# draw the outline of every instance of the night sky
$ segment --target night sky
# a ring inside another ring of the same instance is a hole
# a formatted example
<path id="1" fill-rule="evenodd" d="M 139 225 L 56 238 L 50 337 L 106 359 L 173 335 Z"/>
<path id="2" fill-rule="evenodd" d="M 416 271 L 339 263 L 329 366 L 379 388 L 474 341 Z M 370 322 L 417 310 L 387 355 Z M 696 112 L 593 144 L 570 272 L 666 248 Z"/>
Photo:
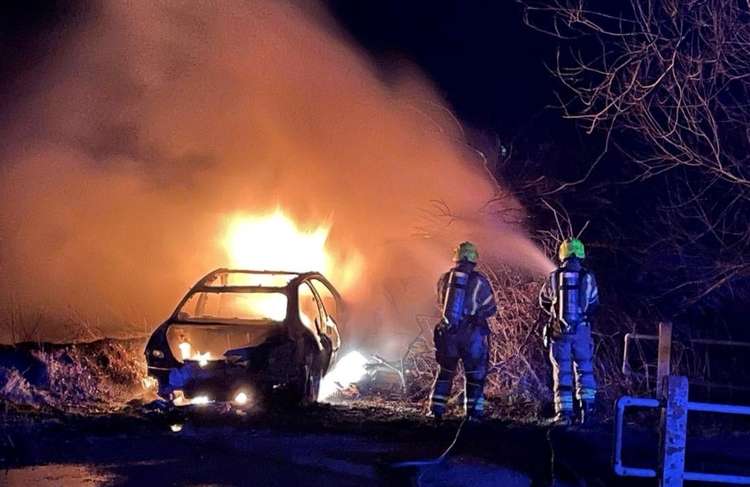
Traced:
<path id="1" fill-rule="evenodd" d="M 376 63 L 387 73 L 390 63 L 405 59 L 417 65 L 434 84 L 463 121 L 471 128 L 494 131 L 504 136 L 512 136 L 516 131 L 542 112 L 545 107 L 556 103 L 553 92 L 557 86 L 544 65 L 553 53 L 551 39 L 523 25 L 520 5 L 512 1 L 495 2 L 481 1 L 405 2 L 397 0 L 370 0 L 354 2 L 330 0 L 330 7 L 344 29 L 372 55 Z M 19 74 L 54 55 L 54 47 L 58 38 L 66 33 L 66 26 L 84 17 L 90 5 L 86 2 L 8 1 L 0 5 L 0 80 L 3 94 L 23 88 L 15 84 Z"/>
<path id="2" fill-rule="evenodd" d="M 551 39 L 524 26 L 520 5 L 511 1 L 494 2 L 488 1 L 405 2 L 397 0 L 351 2 L 343 0 L 331 0 L 332 10 L 352 35 L 382 63 L 387 65 L 389 59 L 403 57 L 417 64 L 437 86 L 464 122 L 475 128 L 492 129 L 501 133 L 513 131 L 548 105 L 555 103 L 553 93 L 554 83 L 545 66 L 552 53 Z"/>
<path id="3" fill-rule="evenodd" d="M 418 66 L 434 85 L 469 132 L 469 143 L 493 157 L 495 149 L 488 140 L 495 138 L 511 150 L 516 161 L 535 160 L 538 164 L 526 175 L 530 180 L 542 176 L 561 181 L 575 180 L 585 174 L 591 161 L 599 155 L 603 140 L 600 133 L 586 136 L 576 124 L 562 117 L 559 100 L 569 96 L 548 69 L 554 62 L 557 40 L 525 25 L 521 3 L 514 1 L 475 1 L 405 2 L 394 0 L 349 2 L 345 0 L 328 0 L 329 7 L 341 25 L 372 57 L 385 74 L 394 63 L 404 59 Z M 520 169 L 512 163 L 498 169 L 496 175 L 503 186 L 512 191 L 527 206 L 540 203 L 528 200 L 522 188 L 526 181 L 514 181 Z M 548 225 L 551 221 L 536 219 L 535 224 Z M 570 211 L 576 213 L 576 205 L 573 201 Z M 576 188 L 572 188 L 569 196 L 575 196 Z M 481 134 L 482 141 L 471 135 Z M 591 216 L 581 216 L 582 222 Z"/>

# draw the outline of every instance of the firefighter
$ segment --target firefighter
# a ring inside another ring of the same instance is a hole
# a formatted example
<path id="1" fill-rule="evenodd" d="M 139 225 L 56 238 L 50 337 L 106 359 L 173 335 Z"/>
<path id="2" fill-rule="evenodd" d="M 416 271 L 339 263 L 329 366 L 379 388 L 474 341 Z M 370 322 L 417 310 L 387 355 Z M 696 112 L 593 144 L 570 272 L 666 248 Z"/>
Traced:
<path id="1" fill-rule="evenodd" d="M 583 266 L 582 262 L 585 258 L 585 249 L 583 243 L 574 237 L 563 241 L 559 248 L 560 266 L 550 274 L 549 281 L 543 286 L 540 296 L 540 303 L 550 318 L 544 330 L 544 346 L 549 349 L 549 355 L 553 370 L 553 377 L 555 416 L 553 420 L 556 424 L 569 425 L 575 421 L 573 398 L 573 376 L 575 372 L 575 396 L 578 402 L 581 424 L 591 419 L 595 403 L 596 383 L 593 371 L 593 343 L 591 333 L 591 316 L 599 304 L 598 291 L 594 274 Z"/>
<path id="2" fill-rule="evenodd" d="M 486 320 L 497 312 L 493 291 L 487 278 L 475 269 L 478 258 L 476 246 L 470 242 L 462 242 L 455 250 L 454 258 L 455 266 L 439 279 L 437 293 L 439 305 L 442 311 L 442 319 L 435 327 L 434 338 L 439 369 L 433 388 L 430 407 L 432 415 L 439 420 L 445 412 L 447 400 L 451 392 L 453 378 L 459 361 L 463 363 L 465 377 L 464 410 L 470 420 L 481 420 L 484 408 L 483 390 L 488 368 L 488 343 L 489 327 Z"/>

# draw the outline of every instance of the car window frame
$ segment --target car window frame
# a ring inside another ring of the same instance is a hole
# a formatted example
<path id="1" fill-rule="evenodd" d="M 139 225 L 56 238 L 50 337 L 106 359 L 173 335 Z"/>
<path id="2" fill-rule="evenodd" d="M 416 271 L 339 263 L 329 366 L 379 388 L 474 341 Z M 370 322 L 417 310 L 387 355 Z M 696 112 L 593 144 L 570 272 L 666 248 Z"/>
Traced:
<path id="1" fill-rule="evenodd" d="M 326 319 L 331 319 L 334 323 L 338 325 L 340 318 L 340 300 L 337 295 L 334 291 L 327 283 L 320 279 L 312 276 L 309 280 L 311 285 L 318 295 L 320 303 L 323 308 L 325 315 Z M 315 285 L 316 282 L 321 284 L 328 292 L 335 303 L 336 309 L 335 316 L 331 314 L 325 306 L 325 301 L 320 295 Z"/>
<path id="2" fill-rule="evenodd" d="M 284 319 L 279 321 L 275 320 L 270 320 L 279 323 L 285 323 L 289 317 L 289 309 L 290 301 L 288 292 L 282 288 L 255 288 L 251 290 L 244 291 L 233 290 L 229 291 L 216 287 L 207 287 L 205 288 L 192 290 L 185 295 L 178 305 L 170 318 L 170 321 L 188 324 L 202 324 L 213 323 L 231 326 L 239 322 L 246 324 L 257 322 L 268 321 L 263 319 L 251 320 L 231 320 L 226 318 L 216 317 L 212 317 L 213 319 L 204 320 L 192 318 L 180 318 L 180 312 L 194 296 L 198 295 L 198 303 L 196 303 L 196 310 L 199 305 L 205 307 L 207 295 L 212 294 L 218 295 L 221 301 L 223 295 L 232 294 L 282 294 L 286 299 L 286 313 Z"/>
<path id="3" fill-rule="evenodd" d="M 298 318 L 302 321 L 299 303 L 300 289 L 304 284 L 311 290 L 318 309 L 318 323 L 314 327 L 319 336 L 325 335 L 324 331 L 325 323 L 321 320 L 329 318 L 323 305 L 322 300 L 311 281 L 310 277 L 300 282 L 298 289 Z M 312 323 L 316 323 L 314 319 Z"/>

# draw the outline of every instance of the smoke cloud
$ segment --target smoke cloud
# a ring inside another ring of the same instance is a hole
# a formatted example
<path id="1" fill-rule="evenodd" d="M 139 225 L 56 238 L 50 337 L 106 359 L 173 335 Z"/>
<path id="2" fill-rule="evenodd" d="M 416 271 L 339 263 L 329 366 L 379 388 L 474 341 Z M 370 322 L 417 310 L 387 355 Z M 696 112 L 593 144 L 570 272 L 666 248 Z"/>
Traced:
<path id="1" fill-rule="evenodd" d="M 109 333 L 153 328 L 166 317 L 190 285 L 208 270 L 227 264 L 220 241 L 228 216 L 236 212 L 269 213 L 279 206 L 305 229 L 328 221 L 332 226 L 329 244 L 338 259 L 362 258 L 361 272 L 344 291 L 353 311 L 348 335 L 363 340 L 372 335 L 414 336 L 415 314 L 434 312 L 434 282 L 450 265 L 451 250 L 459 240 L 476 239 L 483 259 L 510 263 L 533 275 L 548 271 L 551 264 L 518 229 L 502 222 L 510 212 L 516 219 L 524 211 L 494 183 L 477 155 L 466 146 L 459 128 L 431 87 L 415 70 L 404 68 L 386 72 L 374 65 L 321 11 L 286 2 L 253 0 L 248 2 L 103 2 L 65 35 L 49 58 L 28 76 L 29 93 L 19 100 L 3 131 L 2 168 L 0 175 L 0 262 L 5 305 L 64 319 L 73 315 Z M 59 328 L 45 329 L 46 338 L 57 338 Z"/>

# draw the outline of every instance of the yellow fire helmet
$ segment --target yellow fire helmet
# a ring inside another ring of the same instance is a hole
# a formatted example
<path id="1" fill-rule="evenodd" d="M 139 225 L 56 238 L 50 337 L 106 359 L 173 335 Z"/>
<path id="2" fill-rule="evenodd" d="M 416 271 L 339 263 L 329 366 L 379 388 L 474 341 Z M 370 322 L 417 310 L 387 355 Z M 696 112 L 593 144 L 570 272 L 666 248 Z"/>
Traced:
<path id="1" fill-rule="evenodd" d="M 469 261 L 467 262 L 476 263 L 479 257 L 479 255 L 476 246 L 472 243 L 468 241 L 464 241 L 457 246 L 454 253 L 454 262 Z"/>
<path id="2" fill-rule="evenodd" d="M 575 238 L 568 238 L 561 243 L 558 254 L 560 261 L 564 261 L 572 256 L 576 256 L 580 259 L 585 259 L 585 248 L 583 244 L 579 239 Z"/>

